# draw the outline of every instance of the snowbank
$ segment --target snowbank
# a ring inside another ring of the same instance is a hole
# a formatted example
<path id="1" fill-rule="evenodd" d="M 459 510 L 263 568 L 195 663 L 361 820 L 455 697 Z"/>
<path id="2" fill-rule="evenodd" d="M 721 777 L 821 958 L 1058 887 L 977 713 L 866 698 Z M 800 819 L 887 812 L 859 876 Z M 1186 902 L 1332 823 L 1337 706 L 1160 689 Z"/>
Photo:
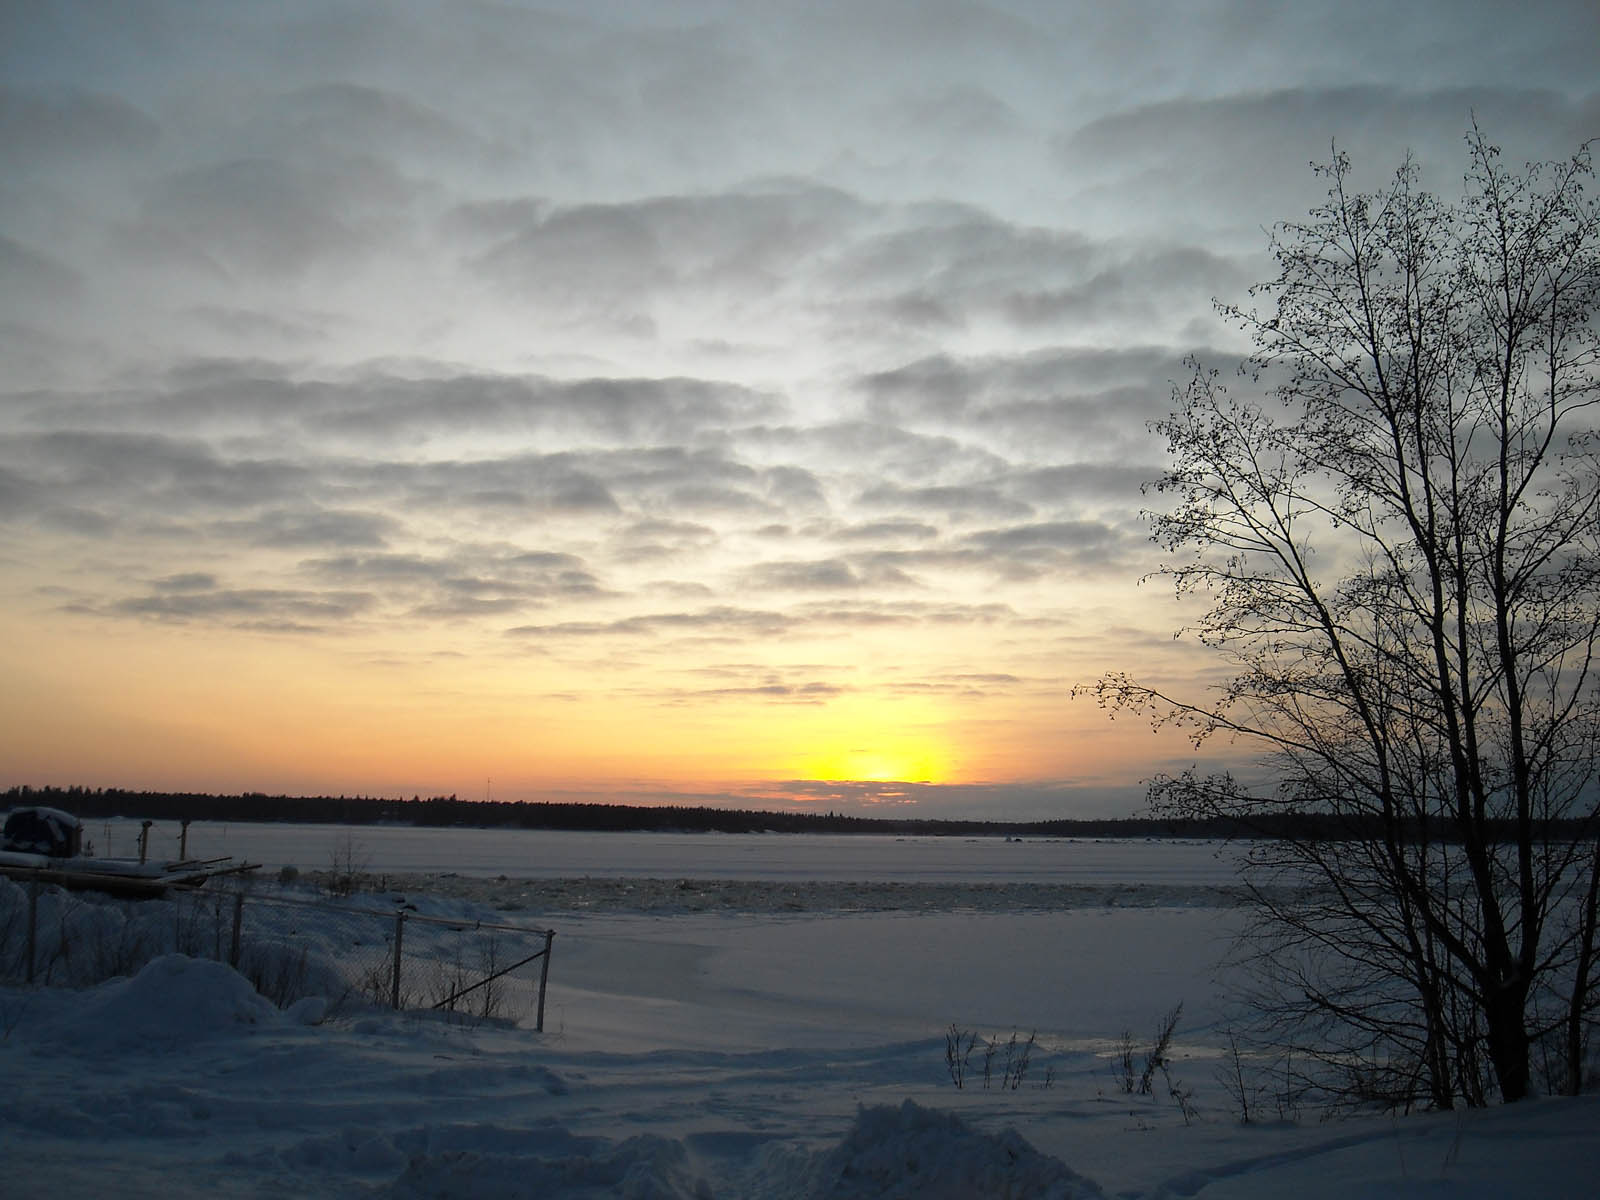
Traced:
<path id="1" fill-rule="evenodd" d="M 767 1186 L 757 1185 L 762 1195 L 787 1195 L 808 1200 L 970 1200 L 974 1197 L 1028 1197 L 1037 1200 L 1086 1200 L 1103 1196 L 1101 1189 L 1052 1157 L 1038 1153 L 1010 1127 L 995 1135 L 974 1131 L 957 1115 L 923 1107 L 908 1099 L 898 1107 L 862 1108 L 853 1127 L 833 1150 L 818 1155 L 813 1165 L 792 1171 L 778 1170 L 779 1179 Z"/>
<path id="2" fill-rule="evenodd" d="M 641 1134 L 615 1145 L 603 1138 L 576 1137 L 561 1128 L 518 1132 L 512 1151 L 460 1150 L 416 1154 L 393 1185 L 379 1193 L 394 1200 L 433 1200 L 440 1197 L 471 1197 L 475 1200 L 524 1200 L 528 1197 L 558 1197 L 563 1200 L 708 1200 L 710 1194 L 690 1170 L 686 1151 L 681 1141 Z"/>
<path id="3" fill-rule="evenodd" d="M 1201 1200 L 1347 1200 L 1354 1196 L 1591 1197 L 1600 1171 L 1597 1100 L 1552 1100 L 1469 1114 L 1240 1126 L 1213 1071 L 1220 1034 L 1211 969 L 1235 909 L 1189 901 L 1167 907 L 1109 904 L 1003 912 L 989 889 L 982 905 L 912 911 L 655 909 L 650 904 L 693 901 L 700 888 L 659 881 L 632 914 L 592 911 L 558 920 L 547 1034 L 495 1023 L 469 1027 L 422 1015 L 308 1001 L 281 1014 L 229 966 L 164 952 L 130 975 L 88 989 L 0 987 L 0 1193 L 65 1200 L 322 1197 L 710 1200 L 918 1200 L 1197 1196 Z M 1186 1000 L 1172 1071 L 1194 1089 L 1199 1115 L 1190 1121 L 1167 1097 L 1120 1094 L 1108 1070 L 1117 1032 L 1145 1024 L 1176 999 Z M 1020 1088 L 954 1087 L 944 1065 L 944 1030 L 954 1020 L 987 1036 L 1039 1028 L 1038 1061 Z M 59 896 L 60 916 L 85 926 L 67 946 L 124 945 L 123 933 L 169 939 L 175 911 L 165 904 L 95 906 Z M 294 953 L 350 957 L 346 911 L 285 907 L 257 935 Z M 420 885 L 405 895 L 421 912 L 477 914 L 483 898 L 429 896 Z M 755 892 L 768 905 L 788 884 Z"/>
<path id="4" fill-rule="evenodd" d="M 747 1200 L 971 1200 L 978 1197 L 1016 1197 L 1031 1200 L 1097 1200 L 1104 1192 L 1054 1158 L 1039 1153 L 1011 1128 L 992 1135 L 971 1129 L 960 1117 L 906 1101 L 899 1106 L 862 1107 L 849 1131 L 830 1149 L 809 1152 L 776 1142 L 768 1143 L 730 1193 Z M 531 1196 L 578 1200 L 606 1200 L 620 1196 L 640 1200 L 707 1200 L 717 1193 L 682 1140 L 644 1134 L 615 1142 L 554 1127 L 513 1133 L 503 1130 L 454 1131 L 453 1136 L 419 1139 L 435 1143 L 416 1150 L 397 1180 L 380 1194 L 393 1200 L 462 1196 L 482 1200 L 519 1200 Z"/>
<path id="5" fill-rule="evenodd" d="M 34 1035 L 39 1041 L 79 1055 L 102 1058 L 131 1053 L 165 1052 L 213 1036 L 237 1032 L 242 1028 L 283 1024 L 288 1019 L 228 965 L 172 954 L 149 961 L 135 976 L 104 983 L 83 994 L 60 1015 L 42 1022 Z"/>

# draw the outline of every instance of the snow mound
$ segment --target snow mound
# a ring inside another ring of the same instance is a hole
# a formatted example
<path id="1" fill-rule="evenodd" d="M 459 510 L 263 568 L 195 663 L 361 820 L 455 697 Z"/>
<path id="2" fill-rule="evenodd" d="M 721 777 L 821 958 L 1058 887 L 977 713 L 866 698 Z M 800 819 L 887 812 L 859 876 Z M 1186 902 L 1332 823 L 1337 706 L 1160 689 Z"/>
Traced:
<path id="1" fill-rule="evenodd" d="M 576 1138 L 557 1130 L 559 1144 L 540 1149 L 541 1134 L 530 1130 L 525 1136 L 529 1153 L 458 1150 L 416 1156 L 384 1195 L 392 1200 L 434 1200 L 459 1197 L 475 1200 L 518 1200 L 532 1196 L 564 1200 L 701 1200 L 708 1195 L 706 1187 L 689 1173 L 686 1150 L 680 1141 L 649 1135 L 634 1136 L 616 1145 L 599 1138 Z"/>
<path id="2" fill-rule="evenodd" d="M 306 996 L 296 1001 L 285 1010 L 284 1014 L 290 1022 L 311 1026 L 318 1025 L 325 1021 L 329 1006 L 327 999 L 321 996 Z"/>
<path id="3" fill-rule="evenodd" d="M 809 1200 L 969 1200 L 973 1197 L 1027 1196 L 1032 1200 L 1089 1200 L 1103 1196 L 1101 1189 L 1054 1158 L 1037 1152 L 1011 1128 L 995 1136 L 972 1129 L 956 1114 L 925 1108 L 907 1099 L 899 1108 L 887 1106 L 860 1109 L 854 1126 L 835 1149 L 820 1156 L 791 1195 Z"/>
<path id="4" fill-rule="evenodd" d="M 46 1032 L 50 1040 L 71 1049 L 91 1054 L 169 1049 L 200 1038 L 238 1031 L 252 1026 L 283 1022 L 282 1014 L 233 969 L 224 964 L 171 953 L 151 960 L 133 977 L 114 980 L 91 990 Z"/>

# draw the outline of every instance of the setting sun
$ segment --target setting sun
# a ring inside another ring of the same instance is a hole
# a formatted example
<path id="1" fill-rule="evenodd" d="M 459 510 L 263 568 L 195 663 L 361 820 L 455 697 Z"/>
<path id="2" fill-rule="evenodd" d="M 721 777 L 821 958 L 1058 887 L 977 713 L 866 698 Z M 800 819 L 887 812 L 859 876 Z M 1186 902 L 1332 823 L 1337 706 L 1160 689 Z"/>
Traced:
<path id="1" fill-rule="evenodd" d="M 950 769 L 949 754 L 943 748 L 917 744 L 909 739 L 903 740 L 889 738 L 822 751 L 806 758 L 800 773 L 803 777 L 826 781 L 898 782 L 939 783 L 949 782 Z"/>
<path id="2" fill-rule="evenodd" d="M 1191 355 L 1224 368 L 1243 348 L 1212 300 L 1241 301 L 1260 264 L 1262 228 L 1321 202 L 1325 185 L 1304 168 L 1331 146 L 1374 169 L 1414 150 L 1428 189 L 1457 188 L 1458 121 L 1438 99 L 1486 83 L 1478 55 L 1430 54 L 1416 105 L 1373 84 L 1371 47 L 1306 71 L 1293 55 L 1216 55 L 1244 74 L 1188 73 L 1215 6 L 1156 23 L 1182 67 L 1131 71 L 1086 40 L 1074 5 L 953 2 L 948 32 L 917 4 L 799 5 L 472 5 L 470 21 L 437 4 L 227 6 L 144 0 L 138 5 L 19 5 L 0 42 L 0 193 L 0 759 L 7 784 L 411 796 L 554 800 L 737 807 L 896 793 L 927 814 L 1082 816 L 1136 811 L 1147 779 L 1196 761 L 1183 738 L 1071 701 L 1072 687 L 1117 671 L 1186 695 L 1208 687 L 1219 664 L 1197 640 L 1170 637 L 1194 619 L 1193 598 L 1138 584 L 1164 561 L 1143 514 L 1169 448 L 1156 431 Z M 1521 66 L 1493 55 L 1513 89 L 1472 94 L 1476 118 L 1525 157 L 1561 156 L 1593 134 L 1591 39 L 1570 20 Z M 896 7 L 916 13 L 916 54 L 886 32 Z M 1339 85 L 1304 103 L 1307 77 Z M 1539 42 L 1519 12 L 1515 45 Z M 1336 55 L 1334 35 L 1300 40 Z"/>

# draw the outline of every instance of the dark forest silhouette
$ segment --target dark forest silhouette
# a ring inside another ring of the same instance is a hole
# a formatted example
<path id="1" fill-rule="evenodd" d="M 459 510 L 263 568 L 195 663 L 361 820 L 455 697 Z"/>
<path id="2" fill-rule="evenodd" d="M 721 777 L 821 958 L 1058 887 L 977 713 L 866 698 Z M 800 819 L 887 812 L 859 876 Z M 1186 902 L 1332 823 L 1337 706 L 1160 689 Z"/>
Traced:
<path id="1" fill-rule="evenodd" d="M 703 806 L 462 800 L 454 795 L 412 799 L 359 796 L 286 796 L 254 792 L 232 795 L 97 788 L 17 785 L 0 794 L 6 808 L 39 805 L 61 808 L 85 820 L 118 817 L 175 820 L 397 825 L 419 827 L 507 828 L 608 832 L 830 833 L 1103 838 L 1186 838 L 1227 839 L 1296 836 L 1335 839 L 1359 838 L 1370 832 L 1346 817 L 1314 813 L 1290 813 L 1264 819 L 1141 817 L 1025 821 L 853 816 L 836 812 L 749 810 Z M 1553 822 L 1547 832 L 1553 837 L 1582 835 Z"/>
<path id="2" fill-rule="evenodd" d="M 594 831 L 979 834 L 984 835 L 1141 836 L 1187 836 L 1183 823 L 1149 819 L 1018 821 L 990 821 L 900 817 L 861 817 L 836 812 L 757 810 L 678 805 L 643 805 L 597 802 L 520 802 L 460 799 L 455 795 L 408 799 L 361 796 L 287 796 L 253 792 L 231 795 L 82 787 L 32 787 L 19 784 L 2 793 L 5 806 L 44 805 L 61 808 L 85 819 L 120 817 L 177 820 L 246 821 L 400 825 L 424 827 L 516 828 Z"/>

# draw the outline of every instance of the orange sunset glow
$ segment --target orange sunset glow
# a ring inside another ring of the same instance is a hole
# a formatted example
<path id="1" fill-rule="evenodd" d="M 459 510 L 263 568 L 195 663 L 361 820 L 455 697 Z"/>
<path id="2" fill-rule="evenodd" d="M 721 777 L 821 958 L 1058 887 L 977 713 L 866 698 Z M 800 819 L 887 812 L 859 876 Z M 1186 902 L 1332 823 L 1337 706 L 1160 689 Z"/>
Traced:
<path id="1" fill-rule="evenodd" d="M 1411 150 L 1428 183 L 1455 185 L 1468 78 L 1478 120 L 1531 158 L 1564 151 L 1592 133 L 1556 81 L 1536 97 L 1475 59 L 1390 62 L 1335 21 L 1296 41 L 1318 64 L 1240 52 L 1198 8 L 1136 23 L 1148 71 L 1092 51 L 1073 6 L 976 7 L 960 22 L 921 21 L 906 48 L 881 5 L 713 7 L 510 5 L 457 22 L 399 8 L 346 24 L 317 8 L 143 19 L 118 4 L 22 22 L 8 38 L 0 140 L 0 763 L 4 784 L 495 798 L 911 807 L 930 816 L 1073 817 L 1136 812 L 1148 777 L 1194 760 L 1182 738 L 1107 717 L 1070 689 L 1116 669 L 1190 693 L 1208 686 L 1217 664 L 1177 631 L 1198 609 L 1141 580 L 1163 561 L 1142 514 L 1166 459 L 1152 432 L 1191 353 L 1228 371 L 1244 345 L 1212 301 L 1240 301 L 1267 265 L 1262 230 L 1321 199 L 1306 163 L 1339 146 L 1380 175 Z"/>

